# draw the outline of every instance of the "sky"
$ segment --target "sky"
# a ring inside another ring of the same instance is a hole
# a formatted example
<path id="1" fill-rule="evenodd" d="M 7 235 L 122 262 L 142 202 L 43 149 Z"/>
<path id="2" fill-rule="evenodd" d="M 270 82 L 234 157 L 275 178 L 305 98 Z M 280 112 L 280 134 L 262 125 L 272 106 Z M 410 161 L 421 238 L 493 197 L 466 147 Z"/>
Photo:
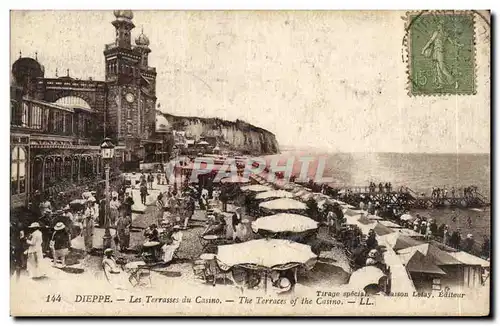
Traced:
<path id="1" fill-rule="evenodd" d="M 407 63 L 404 59 L 404 12 L 323 12 L 305 11 L 259 12 L 237 11 L 230 12 L 134 11 L 133 40 L 144 30 L 151 43 L 150 65 L 157 68 L 157 97 L 163 111 L 176 115 L 214 117 L 230 120 L 240 119 L 274 132 L 280 145 L 318 148 L 330 151 L 361 152 L 490 153 L 490 119 L 489 32 L 477 22 L 476 57 L 477 94 L 469 96 L 446 96 L 410 97 L 407 88 Z M 44 67 L 46 77 L 54 77 L 57 69 L 61 77 L 69 68 L 71 77 L 104 80 L 104 44 L 114 42 L 113 11 L 13 11 L 11 15 L 11 65 L 19 56 L 19 51 L 25 56 L 36 56 Z"/>

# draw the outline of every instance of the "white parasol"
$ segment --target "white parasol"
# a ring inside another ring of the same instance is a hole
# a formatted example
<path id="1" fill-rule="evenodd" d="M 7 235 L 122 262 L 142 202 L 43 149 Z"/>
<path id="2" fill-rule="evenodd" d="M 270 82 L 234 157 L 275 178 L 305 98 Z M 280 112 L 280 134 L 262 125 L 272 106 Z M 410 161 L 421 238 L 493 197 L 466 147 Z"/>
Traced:
<path id="1" fill-rule="evenodd" d="M 407 221 L 411 221 L 415 219 L 415 217 L 414 217 L 409 214 L 403 214 L 400 218 L 400 220 Z"/>
<path id="2" fill-rule="evenodd" d="M 296 214 L 284 213 L 281 213 L 273 215 L 267 216 L 258 219 L 252 223 L 252 229 L 256 232 L 259 230 L 264 230 L 269 231 L 274 233 L 285 232 L 293 232 L 298 233 L 316 229 L 318 228 L 318 223 L 315 221 L 305 216 Z"/>
<path id="3" fill-rule="evenodd" d="M 287 191 L 279 190 L 271 190 L 273 191 L 269 191 L 258 193 L 255 197 L 256 199 L 260 199 L 279 198 L 289 198 L 293 197 L 293 194 Z"/>
<path id="4" fill-rule="evenodd" d="M 241 187 L 241 191 L 261 192 L 266 192 L 274 190 L 271 187 L 262 185 L 251 185 L 247 186 Z"/>
<path id="5" fill-rule="evenodd" d="M 318 257 L 311 251 L 311 246 L 286 240 L 274 239 L 258 239 L 236 244 L 218 246 L 218 251 L 217 258 L 224 266 L 231 267 L 241 265 L 253 265 L 257 267 L 271 268 L 291 263 L 300 264 L 305 264 Z"/>
<path id="6" fill-rule="evenodd" d="M 370 220 L 383 220 L 383 218 L 379 216 L 370 214 L 366 216 L 368 217 L 367 218 Z"/>
<path id="7" fill-rule="evenodd" d="M 304 210 L 307 208 L 305 204 L 299 201 L 293 199 L 287 198 L 279 198 L 281 199 L 277 199 L 265 202 L 259 204 L 259 208 L 260 207 L 271 210 L 287 210 L 291 209 L 298 210 Z"/>
<path id="8" fill-rule="evenodd" d="M 307 193 L 303 195 L 299 198 L 305 201 L 307 201 L 313 197 L 313 194 L 311 193 Z"/>
<path id="9" fill-rule="evenodd" d="M 294 193 L 294 196 L 299 197 L 301 197 L 307 194 L 309 194 L 309 191 L 304 189 L 300 189 L 300 190 Z"/>
<path id="10" fill-rule="evenodd" d="M 359 290 L 363 290 L 367 286 L 371 284 L 379 284 L 380 279 L 386 275 L 378 268 L 373 266 L 367 266 L 352 273 L 348 285 L 354 287 Z"/>
<path id="11" fill-rule="evenodd" d="M 250 183 L 250 179 L 243 177 L 237 176 L 234 176 L 230 177 L 222 178 L 220 182 L 226 184 L 230 184 L 230 183 L 234 184 L 239 183 L 241 184 Z"/>
<path id="12" fill-rule="evenodd" d="M 319 202 L 320 201 L 324 200 L 329 199 L 329 196 L 319 193 L 314 193 L 313 195 L 313 199 L 314 199 Z"/>
<path id="13" fill-rule="evenodd" d="M 288 183 L 284 185 L 283 186 L 282 188 L 286 190 L 292 190 L 296 187 L 295 184 L 291 183 Z"/>
<path id="14" fill-rule="evenodd" d="M 345 215 L 354 216 L 363 214 L 363 211 L 358 211 L 350 209 L 345 209 L 345 212 L 343 209 L 343 212 Z"/>

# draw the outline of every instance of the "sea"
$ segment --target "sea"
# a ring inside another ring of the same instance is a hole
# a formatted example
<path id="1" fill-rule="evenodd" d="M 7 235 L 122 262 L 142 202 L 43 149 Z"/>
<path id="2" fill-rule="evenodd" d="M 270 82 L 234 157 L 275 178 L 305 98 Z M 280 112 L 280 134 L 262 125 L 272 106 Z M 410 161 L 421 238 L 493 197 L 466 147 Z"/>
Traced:
<path id="1" fill-rule="evenodd" d="M 314 159 L 308 174 L 312 178 L 319 170 L 323 170 L 322 176 L 332 178 L 329 184 L 339 187 L 348 186 L 367 186 L 370 182 L 381 183 L 390 182 L 395 190 L 404 185 L 416 192 L 430 195 L 432 187 L 447 188 L 449 194 L 453 186 L 457 189 L 473 185 L 478 187 L 478 192 L 486 198 L 487 202 L 491 202 L 490 163 L 490 154 L 438 154 L 416 153 L 332 153 L 317 151 L 287 150 L 278 155 L 265 156 L 268 162 L 274 160 L 278 164 L 285 164 L 286 160 L 291 158 L 295 159 L 294 173 L 300 173 L 301 165 L 299 158 Z M 460 228 L 463 237 L 472 234 L 479 245 L 483 242 L 483 236 L 490 236 L 491 214 L 490 206 L 479 210 L 442 208 L 419 211 L 423 216 L 435 219 L 438 224 L 445 223 L 453 230 Z M 324 162 L 324 169 L 319 169 L 316 163 L 320 161 Z M 472 225 L 467 224 L 467 217 L 471 217 Z"/>

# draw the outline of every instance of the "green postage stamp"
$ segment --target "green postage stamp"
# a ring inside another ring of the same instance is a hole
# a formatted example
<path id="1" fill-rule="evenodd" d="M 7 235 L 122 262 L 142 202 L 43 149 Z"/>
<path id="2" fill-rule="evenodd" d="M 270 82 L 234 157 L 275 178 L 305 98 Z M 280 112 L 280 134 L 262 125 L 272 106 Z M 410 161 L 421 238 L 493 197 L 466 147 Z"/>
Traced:
<path id="1" fill-rule="evenodd" d="M 475 53 L 475 40 L 474 19 L 473 12 L 459 11 L 445 12 L 424 12 L 408 14 L 407 34 L 409 90 L 411 95 L 452 95 L 456 94 L 467 95 L 476 94 Z"/>

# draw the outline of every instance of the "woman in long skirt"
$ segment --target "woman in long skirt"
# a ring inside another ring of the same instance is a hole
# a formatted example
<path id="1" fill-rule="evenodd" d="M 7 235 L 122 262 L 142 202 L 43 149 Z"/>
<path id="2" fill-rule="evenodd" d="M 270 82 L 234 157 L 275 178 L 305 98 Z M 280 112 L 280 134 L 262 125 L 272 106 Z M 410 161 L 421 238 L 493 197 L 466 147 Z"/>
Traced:
<path id="1" fill-rule="evenodd" d="M 40 266 L 43 258 L 43 254 L 42 245 L 43 241 L 39 223 L 36 222 L 31 224 L 29 228 L 33 231 L 26 241 L 29 246 L 27 251 L 28 255 L 27 262 L 27 269 L 29 274 L 31 278 L 39 278 L 43 276 Z"/>
<path id="2" fill-rule="evenodd" d="M 90 252 L 93 247 L 93 243 L 94 223 L 94 215 L 93 202 L 89 200 L 87 203 L 87 207 L 84 214 L 84 226 L 83 233 L 85 248 L 87 252 Z"/>
<path id="3" fill-rule="evenodd" d="M 104 255 L 102 263 L 105 275 L 108 281 L 114 288 L 119 289 L 124 289 L 128 288 L 129 282 L 128 284 L 127 279 L 125 273 L 120 270 L 117 265 L 114 257 L 113 256 L 113 250 L 109 248 L 104 251 Z"/>
<path id="4" fill-rule="evenodd" d="M 116 224 L 116 231 L 120 248 L 121 253 L 122 252 L 128 249 L 130 242 L 130 229 L 131 221 L 129 217 L 124 214 L 120 214 L 120 215 Z"/>
<path id="5" fill-rule="evenodd" d="M 117 220 L 119 215 L 119 211 L 121 204 L 119 200 L 118 199 L 118 194 L 115 192 L 114 191 L 112 195 L 112 199 L 110 202 L 110 226 L 115 226 Z"/>

